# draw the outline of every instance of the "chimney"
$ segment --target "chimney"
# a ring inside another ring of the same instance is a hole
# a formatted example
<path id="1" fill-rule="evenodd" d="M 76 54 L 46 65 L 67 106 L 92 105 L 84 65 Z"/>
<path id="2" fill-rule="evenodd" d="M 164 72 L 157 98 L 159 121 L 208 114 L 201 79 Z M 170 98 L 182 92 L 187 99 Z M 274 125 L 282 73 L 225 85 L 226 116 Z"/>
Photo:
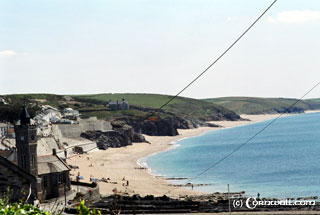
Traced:
<path id="1" fill-rule="evenodd" d="M 58 154 L 56 152 L 56 149 L 54 147 L 52 150 L 52 154 L 54 155 Z"/>

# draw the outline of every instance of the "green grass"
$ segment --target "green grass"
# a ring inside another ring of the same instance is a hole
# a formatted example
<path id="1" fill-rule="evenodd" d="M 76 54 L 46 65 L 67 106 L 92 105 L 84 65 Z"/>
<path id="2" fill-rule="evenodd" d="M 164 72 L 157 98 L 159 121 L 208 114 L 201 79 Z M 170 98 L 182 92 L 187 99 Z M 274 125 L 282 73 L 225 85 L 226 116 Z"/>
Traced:
<path id="1" fill-rule="evenodd" d="M 173 96 L 154 94 L 131 94 L 125 93 L 127 94 L 104 94 L 82 95 L 73 95 L 72 97 L 81 101 L 85 101 L 85 99 L 102 102 L 106 104 L 108 104 L 110 100 L 111 101 L 120 101 L 124 98 L 129 104 L 143 107 L 158 108 L 172 97 Z M 175 104 L 183 102 L 182 101 L 182 97 L 180 97 L 176 99 L 170 104 Z"/>
<path id="2" fill-rule="evenodd" d="M 269 113 L 286 110 L 289 107 L 295 102 L 297 101 L 297 99 L 281 98 L 268 98 L 246 97 L 223 97 L 221 98 L 206 99 L 204 100 L 215 104 L 220 105 L 237 113 L 238 114 L 250 114 Z M 320 99 L 310 99 L 306 100 L 303 100 L 297 103 L 294 107 L 297 110 L 311 110 L 320 109 Z"/>
<path id="3" fill-rule="evenodd" d="M 90 117 L 96 116 L 99 119 L 109 120 L 120 117 L 127 116 L 142 118 L 147 116 L 147 113 L 145 112 L 140 111 L 136 110 L 121 110 L 117 111 L 99 111 L 85 112 L 81 112 L 81 114 L 85 116 Z"/>
<path id="4" fill-rule="evenodd" d="M 205 101 L 190 98 L 182 97 L 178 97 L 162 109 L 180 116 L 189 118 L 206 119 L 211 119 L 215 116 L 233 115 L 234 113 L 231 111 L 218 105 Z M 106 94 L 84 95 L 73 95 L 72 97 L 76 100 L 83 102 L 92 102 L 97 104 L 107 104 L 111 101 L 120 101 L 124 99 L 131 105 L 156 109 L 160 107 L 169 100 L 172 96 L 156 94 L 129 94 Z"/>
<path id="5" fill-rule="evenodd" d="M 49 94 L 11 94 L 9 95 L 5 95 L 6 97 L 20 99 L 40 99 L 57 100 L 62 100 L 63 96 L 64 97 L 63 95 Z"/>
<path id="6" fill-rule="evenodd" d="M 44 100 L 44 102 L 40 102 L 38 103 L 49 105 L 56 107 L 58 107 L 58 106 L 66 101 L 63 95 L 49 94 L 13 94 L 9 95 L 5 95 L 1 96 L 0 97 L 4 97 L 8 99 L 9 100 L 11 104 L 17 104 L 21 105 L 25 102 L 30 101 L 40 100 Z"/>
<path id="7" fill-rule="evenodd" d="M 25 101 L 29 103 L 48 104 L 58 108 L 70 107 L 79 110 L 83 116 L 96 116 L 102 119 L 110 119 L 123 116 L 140 117 L 146 116 L 153 110 L 156 110 L 169 100 L 173 96 L 156 94 L 133 94 L 125 93 L 123 94 L 103 94 L 81 95 L 68 95 L 74 99 L 74 101 L 70 102 L 66 100 L 64 95 L 46 94 L 18 94 L 1 96 L 10 101 L 10 106 L 14 105 L 18 106 L 23 104 Z M 236 119 L 238 116 L 233 112 L 223 107 L 206 101 L 183 97 L 178 97 L 163 108 L 163 111 L 170 113 L 158 113 L 164 117 L 169 115 L 167 114 L 174 114 L 187 119 L 207 120 L 224 119 Z M 131 107 L 129 111 L 108 111 L 106 107 L 110 101 L 122 101 L 120 100 L 125 99 Z M 152 110 L 144 111 L 137 110 L 132 106 L 147 108 L 151 108 Z M 87 110 L 91 112 L 83 112 Z"/>

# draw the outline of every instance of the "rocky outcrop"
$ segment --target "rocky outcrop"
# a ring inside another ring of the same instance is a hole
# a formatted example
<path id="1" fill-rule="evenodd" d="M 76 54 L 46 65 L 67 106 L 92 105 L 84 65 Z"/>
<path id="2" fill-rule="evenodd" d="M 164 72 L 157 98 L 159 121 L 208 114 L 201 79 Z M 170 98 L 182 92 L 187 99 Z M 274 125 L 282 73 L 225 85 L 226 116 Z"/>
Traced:
<path id="1" fill-rule="evenodd" d="M 115 126 L 114 130 L 104 132 L 100 131 L 89 131 L 81 133 L 81 137 L 91 140 L 96 142 L 99 149 L 106 149 L 110 147 L 123 147 L 128 145 L 132 145 L 132 142 L 146 142 L 145 138 L 140 134 L 135 133 L 131 127 L 127 125 L 124 125 L 124 126 L 116 128 Z"/>
<path id="2" fill-rule="evenodd" d="M 232 212 L 241 212 L 241 214 L 248 214 L 248 211 L 254 212 L 251 214 L 261 214 L 258 212 L 268 211 L 270 215 L 274 212 L 284 211 L 280 214 L 297 214 L 295 211 L 302 211 L 298 214 L 309 214 L 308 210 L 312 214 L 320 209 L 320 203 L 315 201 L 315 205 L 267 205 L 257 205 L 257 207 L 253 209 L 249 209 L 245 204 L 247 197 L 243 197 L 244 192 L 238 192 L 236 193 L 217 193 L 199 196 L 182 196 L 178 199 L 171 198 L 165 195 L 160 197 L 151 195 L 141 196 L 137 194 L 132 196 L 120 195 L 103 196 L 99 201 L 92 203 L 88 202 L 88 207 L 93 208 L 99 208 L 102 214 L 112 214 L 121 210 L 121 214 L 148 214 L 157 213 L 168 214 L 191 213 L 204 213 L 211 214 L 213 213 L 228 212 L 231 205 Z M 76 214 L 77 210 L 74 208 L 67 208 L 65 212 Z M 231 202 L 237 201 L 241 203 L 241 205 L 229 204 L 229 195 L 232 196 Z M 279 199 L 271 198 L 266 199 L 265 198 L 256 200 L 269 201 L 276 201 Z"/>
<path id="3" fill-rule="evenodd" d="M 135 119 L 131 118 L 127 117 L 129 118 L 120 118 L 115 120 L 111 122 L 111 124 L 115 130 L 124 126 L 129 125 L 133 128 L 134 132 L 141 134 L 141 133 L 144 134 L 152 136 L 173 136 L 178 135 L 178 133 L 177 129 L 186 129 L 190 128 L 188 122 L 184 120 L 177 117 L 168 117 L 163 119 L 161 118 L 156 118 L 155 120 L 141 119 Z"/>
<path id="4" fill-rule="evenodd" d="M 132 143 L 130 139 L 127 136 L 123 135 L 116 131 L 108 131 L 104 132 L 98 131 L 89 131 L 81 134 L 81 137 L 86 138 L 92 141 L 94 141 L 96 142 L 99 149 L 106 149 L 110 147 L 121 147 L 129 145 L 132 145 Z"/>
<path id="5" fill-rule="evenodd" d="M 119 124 L 117 125 L 112 125 L 114 130 L 125 136 L 126 136 L 133 142 L 146 142 L 144 136 L 139 133 L 135 132 L 133 128 L 130 126 L 126 124 Z"/>
<path id="6" fill-rule="evenodd" d="M 143 118 L 138 119 L 136 118 L 125 117 L 116 119 L 111 122 L 113 129 L 116 130 L 123 127 L 123 126 L 130 125 L 133 129 L 136 134 L 144 134 L 152 136 L 174 136 L 178 135 L 177 129 L 187 129 L 196 128 L 200 126 L 211 127 L 218 127 L 220 126 L 210 123 L 204 122 L 200 120 L 186 120 L 174 115 L 169 117 L 163 118 L 156 117 L 156 118 L 152 120 Z"/>
<path id="7" fill-rule="evenodd" d="M 267 109 L 262 111 L 252 112 L 248 114 L 281 114 L 286 113 L 293 114 L 300 113 L 304 113 L 305 109 L 297 107 L 290 107 L 292 108 L 287 109 L 289 108 L 277 108 Z"/>

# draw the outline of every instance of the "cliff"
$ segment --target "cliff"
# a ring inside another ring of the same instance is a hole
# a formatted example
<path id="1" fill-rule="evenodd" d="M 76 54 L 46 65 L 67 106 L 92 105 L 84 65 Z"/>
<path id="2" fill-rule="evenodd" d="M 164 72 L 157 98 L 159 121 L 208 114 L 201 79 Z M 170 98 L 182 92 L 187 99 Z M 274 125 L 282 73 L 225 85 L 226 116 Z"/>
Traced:
<path id="1" fill-rule="evenodd" d="M 89 131 L 81 133 L 81 137 L 91 140 L 96 142 L 99 149 L 106 149 L 110 147 L 114 148 L 118 147 L 122 147 L 130 145 L 132 145 L 132 142 L 146 142 L 145 138 L 140 134 L 137 133 L 133 131 L 132 127 L 128 126 L 129 125 L 124 125 L 124 126 L 113 129 L 115 130 L 102 132 L 103 131 Z"/>
<path id="2" fill-rule="evenodd" d="M 152 120 L 144 118 L 138 118 L 124 117 L 113 120 L 111 124 L 114 130 L 130 125 L 133 129 L 136 134 L 144 134 L 152 136 L 174 136 L 178 135 L 177 129 L 186 129 L 195 128 L 199 126 L 218 127 L 217 125 L 212 124 L 200 121 L 186 120 L 177 116 L 172 115 L 164 118 L 157 117 Z"/>

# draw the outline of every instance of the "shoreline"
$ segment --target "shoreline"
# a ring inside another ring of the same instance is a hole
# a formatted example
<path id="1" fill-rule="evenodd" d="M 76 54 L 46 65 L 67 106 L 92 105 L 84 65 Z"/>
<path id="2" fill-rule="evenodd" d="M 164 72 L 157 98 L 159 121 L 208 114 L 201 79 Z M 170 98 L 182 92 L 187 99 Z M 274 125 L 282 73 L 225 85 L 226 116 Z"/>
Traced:
<path id="1" fill-rule="evenodd" d="M 100 192 L 103 196 L 112 194 L 116 191 L 121 194 L 138 194 L 142 196 L 148 195 L 161 196 L 165 194 L 171 197 L 176 197 L 188 195 L 199 195 L 207 193 L 189 189 L 185 187 L 173 187 L 171 183 L 163 177 L 153 174 L 152 171 L 139 165 L 139 161 L 145 159 L 158 153 L 173 149 L 178 141 L 187 138 L 199 136 L 211 131 L 230 128 L 247 125 L 272 119 L 280 115 L 278 114 L 267 114 L 263 115 L 241 115 L 242 118 L 252 120 L 250 121 L 214 121 L 210 122 L 224 127 L 202 127 L 194 129 L 178 129 L 179 135 L 170 137 L 168 136 L 152 136 L 144 135 L 146 139 L 150 143 L 134 143 L 130 146 L 119 148 L 110 148 L 106 150 L 101 150 L 97 152 L 92 152 L 88 154 L 79 155 L 68 159 L 68 164 L 79 166 L 79 169 L 70 171 L 74 180 L 79 171 L 85 182 L 90 182 L 90 177 L 99 179 L 103 178 L 110 178 L 108 183 L 99 181 Z M 281 117 L 297 115 L 295 114 L 285 114 Z M 171 189 L 173 191 L 168 193 Z"/>

